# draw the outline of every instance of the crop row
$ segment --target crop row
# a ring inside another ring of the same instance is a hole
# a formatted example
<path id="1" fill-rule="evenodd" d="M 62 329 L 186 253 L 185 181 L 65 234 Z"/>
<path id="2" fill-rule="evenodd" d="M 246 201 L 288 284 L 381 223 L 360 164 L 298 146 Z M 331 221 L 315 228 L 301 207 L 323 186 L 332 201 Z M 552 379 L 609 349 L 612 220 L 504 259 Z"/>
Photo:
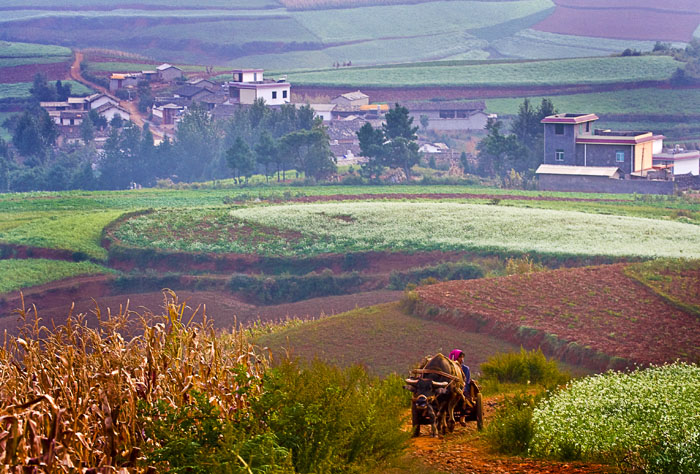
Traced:
<path id="1" fill-rule="evenodd" d="M 56 260 L 38 259 L 9 259 L 0 261 L 0 273 L 2 277 L 0 281 L 0 293 L 5 293 L 18 291 L 30 286 L 39 285 L 53 281 L 83 275 L 101 274 L 109 272 L 105 268 L 90 262 L 72 262 Z"/>

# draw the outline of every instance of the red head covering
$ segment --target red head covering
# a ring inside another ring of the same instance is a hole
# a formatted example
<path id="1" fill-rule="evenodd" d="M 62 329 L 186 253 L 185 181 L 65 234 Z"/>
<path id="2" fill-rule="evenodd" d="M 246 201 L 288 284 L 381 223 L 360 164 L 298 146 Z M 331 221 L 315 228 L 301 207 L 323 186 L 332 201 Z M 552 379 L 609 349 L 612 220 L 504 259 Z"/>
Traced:
<path id="1" fill-rule="evenodd" d="M 459 356 L 463 354 L 463 351 L 456 349 L 452 351 L 451 351 L 449 355 L 449 359 L 455 361 L 459 358 Z"/>

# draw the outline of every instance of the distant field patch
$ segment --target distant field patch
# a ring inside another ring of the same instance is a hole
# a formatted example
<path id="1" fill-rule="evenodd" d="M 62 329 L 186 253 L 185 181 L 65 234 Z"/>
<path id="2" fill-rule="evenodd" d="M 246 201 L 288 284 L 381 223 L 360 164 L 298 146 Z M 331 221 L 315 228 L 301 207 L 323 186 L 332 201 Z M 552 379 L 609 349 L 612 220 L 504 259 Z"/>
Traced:
<path id="1" fill-rule="evenodd" d="M 266 255 L 305 256 L 322 254 L 377 250 L 400 251 L 459 250 L 496 250 L 510 252 L 532 252 L 555 255 L 588 255 L 618 257 L 628 256 L 651 257 L 655 256 L 700 257 L 700 226 L 678 222 L 557 210 L 508 207 L 451 202 L 351 202 L 339 203 L 253 207 L 231 211 L 228 217 L 218 212 L 194 211 L 187 213 L 155 213 L 131 219 L 118 228 L 116 236 L 131 245 L 189 251 L 251 253 Z"/>
<path id="2" fill-rule="evenodd" d="M 557 8 L 552 15 L 535 25 L 534 29 L 553 33 L 635 40 L 690 41 L 696 28 L 700 23 L 700 9 L 697 2 L 686 0 L 667 1 L 662 4 L 652 0 L 615 0 L 611 2 L 572 0 L 554 0 Z"/>
<path id="3" fill-rule="evenodd" d="M 20 83 L 0 83 L 0 99 L 15 98 L 27 98 L 31 96 L 30 90 L 33 84 L 30 82 L 22 82 Z M 71 95 L 78 96 L 82 96 L 91 94 L 92 90 L 88 88 L 81 83 L 72 80 L 62 81 L 62 83 L 71 85 Z"/>
<path id="4" fill-rule="evenodd" d="M 20 260 L 11 259 L 9 260 L 0 260 L 0 274 L 4 275 L 0 281 L 0 293 L 6 293 L 20 290 L 57 280 L 83 275 L 110 273 L 108 269 L 90 262 L 74 262 L 40 259 L 24 259 Z"/>
<path id="5" fill-rule="evenodd" d="M 642 114 L 697 115 L 700 110 L 700 89 L 684 89 L 680 90 L 647 88 L 605 92 L 567 95 L 547 96 L 560 112 L 581 112 L 601 114 L 623 114 L 628 115 Z M 486 99 L 487 111 L 501 115 L 517 115 L 519 106 L 523 103 L 523 98 Z M 539 104 L 544 97 L 529 97 L 530 103 Z"/>
<path id="6" fill-rule="evenodd" d="M 72 54 L 70 49 L 65 47 L 59 46 L 28 43 L 0 41 L 0 58 L 40 57 L 55 56 L 69 56 Z"/>
<path id="7" fill-rule="evenodd" d="M 379 87 L 444 86 L 510 86 L 584 84 L 598 84 L 658 80 L 668 79 L 681 63 L 667 56 L 642 56 L 640 57 L 614 57 L 476 64 L 471 63 L 449 62 L 444 65 L 433 63 L 429 65 L 403 65 L 395 67 L 357 68 L 289 73 L 289 80 L 294 83 L 308 85 L 343 85 L 352 87 L 373 86 Z"/>

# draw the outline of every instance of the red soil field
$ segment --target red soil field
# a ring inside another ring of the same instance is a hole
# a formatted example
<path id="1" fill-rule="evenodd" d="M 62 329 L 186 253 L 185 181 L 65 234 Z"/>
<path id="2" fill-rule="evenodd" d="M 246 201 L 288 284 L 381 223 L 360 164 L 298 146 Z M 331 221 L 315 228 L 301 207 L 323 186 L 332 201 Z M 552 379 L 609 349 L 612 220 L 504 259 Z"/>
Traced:
<path id="1" fill-rule="evenodd" d="M 692 39 L 693 33 L 700 23 L 700 8 L 695 0 L 670 0 L 661 4 L 654 0 L 554 0 L 556 8 L 553 14 L 532 28 L 547 32 L 571 35 L 619 39 L 660 41 L 679 41 L 686 42 Z"/>
<path id="2" fill-rule="evenodd" d="M 0 68 L 0 83 L 32 82 L 35 75 L 40 73 L 46 76 L 47 80 L 62 80 L 68 78 L 70 67 L 70 61 L 57 63 L 23 65 Z"/>
<path id="3" fill-rule="evenodd" d="M 474 326 L 474 317 L 514 328 L 523 327 L 535 329 L 611 356 L 642 364 L 669 362 L 678 359 L 689 361 L 700 361 L 700 319 L 677 308 L 648 288 L 625 275 L 623 263 L 603 266 L 567 269 L 481 280 L 447 282 L 416 289 L 422 302 L 452 311 L 442 313 L 436 317 L 460 327 Z"/>

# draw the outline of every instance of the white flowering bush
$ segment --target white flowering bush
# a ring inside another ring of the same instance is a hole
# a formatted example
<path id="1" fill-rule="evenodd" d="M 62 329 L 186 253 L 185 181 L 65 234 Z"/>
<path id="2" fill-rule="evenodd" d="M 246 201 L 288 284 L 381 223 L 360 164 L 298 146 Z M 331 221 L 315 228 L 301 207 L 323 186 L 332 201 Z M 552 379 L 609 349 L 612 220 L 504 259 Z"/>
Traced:
<path id="1" fill-rule="evenodd" d="M 533 414 L 534 435 L 530 447 L 530 455 L 562 459 L 581 459 L 591 461 L 612 462 L 626 469 L 651 473 L 700 473 L 700 366 L 683 363 L 638 370 L 628 374 L 611 372 L 578 380 L 539 404 Z"/>

